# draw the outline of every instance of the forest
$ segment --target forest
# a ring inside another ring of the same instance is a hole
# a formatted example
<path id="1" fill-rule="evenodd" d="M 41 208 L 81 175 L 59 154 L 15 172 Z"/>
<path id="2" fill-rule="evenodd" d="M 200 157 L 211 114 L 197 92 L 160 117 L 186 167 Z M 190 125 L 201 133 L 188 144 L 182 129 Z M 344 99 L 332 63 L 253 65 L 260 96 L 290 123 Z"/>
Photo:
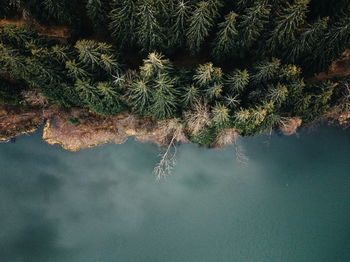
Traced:
<path id="1" fill-rule="evenodd" d="M 223 132 L 233 130 L 241 135 L 256 135 L 281 126 L 288 118 L 299 117 L 304 124 L 312 123 L 333 110 L 344 112 L 350 110 L 350 77 L 316 82 L 309 80 L 316 74 L 324 71 L 350 47 L 350 0 L 141 0 L 0 0 L 0 19 L 23 19 L 29 22 L 22 26 L 6 24 L 0 26 L 0 104 L 20 104 L 22 90 L 39 90 L 50 102 L 65 106 L 87 108 L 96 114 L 108 116 L 126 112 L 159 120 L 174 119 L 184 128 L 189 139 L 201 145 L 209 145 Z M 62 26 L 68 28 L 70 37 L 64 41 L 44 36 L 34 27 L 37 23 L 49 26 Z"/>

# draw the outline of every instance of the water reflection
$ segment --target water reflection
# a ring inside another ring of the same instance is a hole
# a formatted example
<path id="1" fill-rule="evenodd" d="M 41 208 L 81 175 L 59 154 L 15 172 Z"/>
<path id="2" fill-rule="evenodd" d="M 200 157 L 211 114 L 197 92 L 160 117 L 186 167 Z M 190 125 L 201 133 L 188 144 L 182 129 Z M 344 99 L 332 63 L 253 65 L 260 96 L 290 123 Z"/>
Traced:
<path id="1" fill-rule="evenodd" d="M 241 142 L 250 160 L 246 166 L 236 163 L 233 148 L 228 148 L 222 151 L 209 150 L 190 145 L 180 146 L 178 153 L 178 163 L 173 176 L 157 183 L 151 173 L 157 159 L 157 147 L 147 144 L 141 144 L 131 141 L 123 145 L 109 145 L 76 153 L 67 152 L 57 147 L 47 146 L 37 135 L 19 138 L 16 144 L 0 145 L 0 223 L 3 227 L 0 233 L 0 262 L 35 261 L 71 262 L 120 261 L 164 262 L 261 261 L 305 261 L 309 262 L 350 261 L 350 230 L 348 223 L 350 216 L 350 180 L 349 173 L 350 133 L 334 129 L 324 128 L 313 134 L 302 134 L 300 138 L 273 136 L 267 145 L 265 137 L 246 138 Z"/>

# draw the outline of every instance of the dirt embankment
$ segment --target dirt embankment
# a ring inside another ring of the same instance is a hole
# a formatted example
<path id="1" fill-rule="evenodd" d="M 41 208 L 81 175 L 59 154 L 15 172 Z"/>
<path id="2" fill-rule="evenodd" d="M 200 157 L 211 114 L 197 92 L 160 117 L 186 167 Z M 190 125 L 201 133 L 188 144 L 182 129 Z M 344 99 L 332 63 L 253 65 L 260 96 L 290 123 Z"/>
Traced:
<path id="1" fill-rule="evenodd" d="M 327 71 L 316 75 L 311 80 L 316 82 L 334 78 L 339 77 L 343 77 L 350 76 L 350 50 L 346 50 L 341 58 L 333 62 Z"/>
<path id="2" fill-rule="evenodd" d="M 0 20 L 0 26 L 4 25 L 11 24 L 19 26 L 27 26 L 31 27 L 37 31 L 39 35 L 45 36 L 49 38 L 56 39 L 63 43 L 67 42 L 67 41 L 71 36 L 68 27 L 49 25 L 51 26 L 46 26 L 39 23 L 33 20 L 21 18 L 19 19 L 4 19 Z"/>
<path id="3" fill-rule="evenodd" d="M 29 108 L 9 106 L 5 106 L 0 109 L 0 141 L 8 141 L 10 138 L 35 131 L 42 124 L 44 120 L 43 114 L 42 114 L 41 110 L 33 108 Z"/>
<path id="4" fill-rule="evenodd" d="M 73 151 L 96 146 L 111 142 L 120 144 L 126 141 L 129 136 L 133 136 L 137 140 L 141 142 L 151 142 L 161 146 L 166 145 L 169 133 L 165 132 L 154 119 L 140 117 L 126 113 L 111 117 L 99 116 L 84 109 L 75 108 L 67 109 L 57 105 L 51 105 L 44 109 L 37 107 L 25 107 L 3 106 L 0 112 L 0 141 L 7 141 L 14 137 L 36 131 L 46 120 L 43 133 L 43 139 L 50 144 L 60 144 L 65 150 Z M 178 142 L 189 142 L 182 138 L 175 141 Z"/>

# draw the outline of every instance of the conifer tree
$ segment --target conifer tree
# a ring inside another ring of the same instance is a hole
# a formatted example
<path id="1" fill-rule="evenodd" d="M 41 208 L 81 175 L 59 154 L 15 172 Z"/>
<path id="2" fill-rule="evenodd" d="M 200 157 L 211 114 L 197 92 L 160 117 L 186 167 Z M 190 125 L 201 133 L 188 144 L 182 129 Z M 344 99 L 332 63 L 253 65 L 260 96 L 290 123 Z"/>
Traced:
<path id="1" fill-rule="evenodd" d="M 7 47 L 1 43 L 0 44 L 0 63 L 1 69 L 6 71 L 13 75 L 18 79 L 23 79 L 26 74 L 27 74 L 27 66 L 25 62 L 25 58 L 19 54 L 17 50 Z"/>
<path id="2" fill-rule="evenodd" d="M 85 102 L 93 101 L 97 95 L 96 92 L 96 88 L 87 81 L 85 81 L 78 79 L 75 83 L 75 88 L 78 92 L 81 99 Z"/>
<path id="3" fill-rule="evenodd" d="M 184 43 L 185 39 L 185 31 L 187 27 L 188 29 L 188 23 L 190 15 L 192 11 L 192 6 L 191 6 L 189 1 L 181 0 L 179 0 L 175 2 L 173 17 L 173 24 L 171 27 L 171 32 L 173 33 L 171 41 L 174 43 L 172 44 L 177 44 L 181 45 Z"/>
<path id="4" fill-rule="evenodd" d="M 99 68 L 110 74 L 119 70 L 119 64 L 117 61 L 113 51 L 112 46 L 105 43 L 100 43 L 90 40 L 79 40 L 75 46 L 78 52 L 79 56 L 79 62 L 84 66 L 90 70 L 94 70 L 97 68 Z"/>
<path id="5" fill-rule="evenodd" d="M 245 9 L 252 5 L 252 2 L 253 4 L 254 0 L 236 0 L 235 2 L 235 6 L 238 11 L 244 10 Z"/>
<path id="6" fill-rule="evenodd" d="M 175 88 L 175 80 L 168 76 L 163 74 L 164 75 L 159 75 L 155 81 L 154 90 L 152 93 L 152 98 L 150 110 L 150 114 L 158 119 L 165 119 L 170 118 L 174 115 L 178 105 L 177 98 L 178 92 Z"/>
<path id="7" fill-rule="evenodd" d="M 235 109 L 236 107 L 240 105 L 241 101 L 239 98 L 239 95 L 226 95 L 224 98 L 224 103 L 227 107 L 231 109 Z"/>
<path id="8" fill-rule="evenodd" d="M 286 100 L 288 94 L 288 90 L 286 86 L 279 83 L 275 86 L 270 86 L 270 88 L 268 90 L 268 98 L 274 102 L 275 103 L 279 104 L 279 105 Z"/>
<path id="9" fill-rule="evenodd" d="M 88 73 L 81 67 L 77 64 L 75 60 L 71 60 L 73 61 L 67 61 L 65 66 L 68 72 L 68 74 L 71 78 L 76 79 L 85 79 L 88 75 Z"/>
<path id="10" fill-rule="evenodd" d="M 36 13 L 39 14 L 49 20 L 55 20 L 62 23 L 68 24 L 72 24 L 73 20 L 75 20 L 75 15 L 74 11 L 76 7 L 76 0 L 63 0 L 59 1 L 55 0 L 43 0 L 41 1 L 37 1 L 40 3 L 33 3 L 32 5 L 32 9 L 35 8 L 43 8 L 44 12 L 41 13 L 39 12 L 43 10 L 36 10 Z"/>
<path id="11" fill-rule="evenodd" d="M 184 90 L 182 97 L 182 104 L 186 107 L 192 106 L 195 102 L 197 102 L 200 96 L 200 90 L 196 87 L 194 85 L 190 85 L 190 86 L 185 87 Z"/>
<path id="12" fill-rule="evenodd" d="M 223 105 L 219 103 L 218 103 L 213 107 L 212 112 L 212 120 L 215 125 L 216 128 L 218 129 L 222 129 L 226 127 L 230 120 L 229 109 Z"/>
<path id="13" fill-rule="evenodd" d="M 270 61 L 265 61 L 260 63 L 255 66 L 256 73 L 253 76 L 253 80 L 257 83 L 264 82 L 268 81 L 272 79 L 278 75 L 281 63 L 282 62 L 278 59 L 274 58 Z"/>
<path id="14" fill-rule="evenodd" d="M 217 34 L 217 36 L 214 42 L 214 47 L 212 53 L 213 53 L 213 57 L 218 58 L 222 58 L 228 55 L 234 51 L 236 46 L 237 40 L 237 36 L 238 32 L 236 28 L 236 20 L 237 14 L 233 12 L 231 12 L 225 17 L 225 21 L 219 24 L 219 30 Z"/>
<path id="15" fill-rule="evenodd" d="M 59 63 L 64 64 L 65 64 L 65 62 L 69 60 L 72 55 L 72 51 L 70 47 L 69 46 L 59 45 L 58 44 L 53 46 L 52 46 L 50 50 L 50 54 L 53 59 Z"/>
<path id="16" fill-rule="evenodd" d="M 318 48 L 314 54 L 313 61 L 309 60 L 317 71 L 324 70 L 331 64 L 331 62 L 340 57 L 346 49 L 350 47 L 350 20 L 349 15 L 345 17 L 341 17 L 327 33 L 319 44 L 320 48 Z"/>
<path id="17" fill-rule="evenodd" d="M 118 92 L 115 86 L 110 82 L 99 82 L 96 87 L 97 92 L 98 96 L 95 101 L 91 101 L 89 104 L 90 109 L 99 114 L 106 115 L 114 115 L 119 113 L 125 109 L 121 96 Z"/>
<path id="18" fill-rule="evenodd" d="M 147 108 L 149 107 L 151 98 L 151 90 L 148 86 L 148 83 L 144 80 L 138 80 L 134 82 L 133 82 L 129 89 L 128 90 L 127 94 L 127 98 L 131 104 L 134 108 L 134 110 L 140 114 L 144 114 L 143 115 L 147 112 Z"/>
<path id="19" fill-rule="evenodd" d="M 140 67 L 140 74 L 143 78 L 147 79 L 151 79 L 161 74 L 167 73 L 172 69 L 172 65 L 169 60 L 170 59 L 165 59 L 163 55 L 159 53 L 155 52 L 153 52 L 149 54 L 147 58 L 143 60 L 143 66 Z"/>
<path id="20" fill-rule="evenodd" d="M 300 60 L 303 56 L 310 56 L 314 49 L 317 49 L 317 47 L 322 40 L 323 37 L 325 37 L 326 30 L 328 26 L 329 17 L 323 17 L 325 18 L 320 18 L 316 20 L 313 24 L 307 26 L 301 33 L 299 37 L 290 44 L 288 50 L 287 48 L 286 56 L 290 62 L 295 63 Z"/>
<path id="21" fill-rule="evenodd" d="M 269 45 L 272 52 L 276 52 L 278 47 L 286 47 L 288 44 L 296 39 L 299 32 L 300 32 L 301 26 L 305 24 L 306 14 L 308 8 L 309 0 L 294 0 L 294 4 L 287 3 L 285 8 L 282 9 L 280 14 L 278 14 L 275 22 L 274 27 L 268 40 L 268 47 Z"/>
<path id="22" fill-rule="evenodd" d="M 136 30 L 137 41 L 139 46 L 142 47 L 142 51 L 152 51 L 157 48 L 163 47 L 165 39 L 164 30 L 161 26 L 157 18 L 157 11 L 153 0 L 143 0 L 137 7 L 137 18 L 138 24 Z"/>
<path id="23" fill-rule="evenodd" d="M 23 26 L 18 26 L 11 24 L 7 24 L 9 25 L 4 25 L 0 27 L 0 42 L 11 46 L 18 49 L 22 49 L 24 48 L 26 43 L 39 38 L 36 32 L 33 30 L 27 27 Z"/>
<path id="24" fill-rule="evenodd" d="M 209 10 L 211 13 L 212 19 L 215 20 L 220 14 L 219 10 L 220 12 L 221 6 L 222 8 L 224 4 L 223 4 L 222 0 L 205 0 L 209 5 Z"/>
<path id="25" fill-rule="evenodd" d="M 244 14 L 240 17 L 239 30 L 240 45 L 245 48 L 251 48 L 254 43 L 261 37 L 264 27 L 269 21 L 269 17 L 271 9 L 271 6 L 266 3 L 268 2 L 261 0 L 255 2 L 253 6 L 244 10 Z"/>
<path id="26" fill-rule="evenodd" d="M 226 79 L 225 83 L 231 93 L 240 93 L 248 86 L 249 82 L 249 74 L 247 70 L 242 70 L 236 69 L 230 74 L 226 77 Z"/>
<path id="27" fill-rule="evenodd" d="M 102 0 L 88 0 L 86 4 L 87 14 L 95 26 L 99 27 L 99 28 L 104 26 L 108 21 L 108 15 L 107 4 Z"/>
<path id="28" fill-rule="evenodd" d="M 121 46 L 128 46 L 132 45 L 135 41 L 136 19 L 136 5 L 135 0 L 112 0 L 112 10 L 109 16 L 111 21 L 109 24 L 109 29 L 114 40 Z"/>
<path id="29" fill-rule="evenodd" d="M 197 4 L 197 7 L 190 18 L 190 25 L 188 29 L 186 34 L 187 38 L 187 43 L 188 47 L 192 54 L 198 53 L 202 44 L 208 35 L 210 31 L 213 26 L 213 13 L 212 15 L 213 10 L 211 10 L 208 2 L 202 1 Z"/>
<path id="30" fill-rule="evenodd" d="M 215 67 L 214 67 L 212 63 L 205 63 L 207 64 L 199 65 L 193 77 L 194 80 L 199 86 L 204 87 L 205 87 L 211 84 L 215 79 L 215 71 L 217 71 Z"/>

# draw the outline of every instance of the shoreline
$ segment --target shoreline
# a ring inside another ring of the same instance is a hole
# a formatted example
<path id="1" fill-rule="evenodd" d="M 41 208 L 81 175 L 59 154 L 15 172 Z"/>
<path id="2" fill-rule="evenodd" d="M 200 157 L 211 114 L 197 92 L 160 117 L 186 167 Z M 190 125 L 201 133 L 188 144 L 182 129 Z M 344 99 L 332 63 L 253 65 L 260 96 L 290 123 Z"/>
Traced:
<path id="1" fill-rule="evenodd" d="M 39 108 L 31 108 L 26 111 L 22 108 L 14 107 L 10 107 L 1 111 L 0 120 L 0 141 L 4 143 L 8 142 L 13 138 L 23 135 L 33 133 L 43 126 L 43 130 L 41 136 L 44 141 L 51 145 L 59 145 L 64 149 L 68 151 L 75 152 L 82 149 L 100 146 L 109 143 L 123 144 L 129 137 L 133 136 L 138 142 L 150 142 L 162 147 L 169 145 L 169 135 L 172 136 L 171 131 L 165 134 L 160 123 L 153 119 L 140 117 L 126 113 L 109 117 L 100 116 L 83 109 L 75 108 L 67 109 L 57 105 L 52 105 L 45 109 Z M 318 122 L 325 120 L 330 124 L 341 126 L 347 126 L 350 122 L 350 112 L 341 114 L 333 112 L 321 118 Z M 303 127 L 301 120 L 290 118 L 289 125 L 278 128 L 281 133 L 287 136 L 296 134 L 300 127 Z M 182 134 L 174 138 L 174 142 L 179 143 L 192 143 Z M 224 145 L 210 146 L 216 148 L 221 148 L 235 141 L 232 140 Z M 80 124 L 74 123 L 74 119 L 78 120 Z M 23 116 L 31 116 L 23 119 Z"/>

